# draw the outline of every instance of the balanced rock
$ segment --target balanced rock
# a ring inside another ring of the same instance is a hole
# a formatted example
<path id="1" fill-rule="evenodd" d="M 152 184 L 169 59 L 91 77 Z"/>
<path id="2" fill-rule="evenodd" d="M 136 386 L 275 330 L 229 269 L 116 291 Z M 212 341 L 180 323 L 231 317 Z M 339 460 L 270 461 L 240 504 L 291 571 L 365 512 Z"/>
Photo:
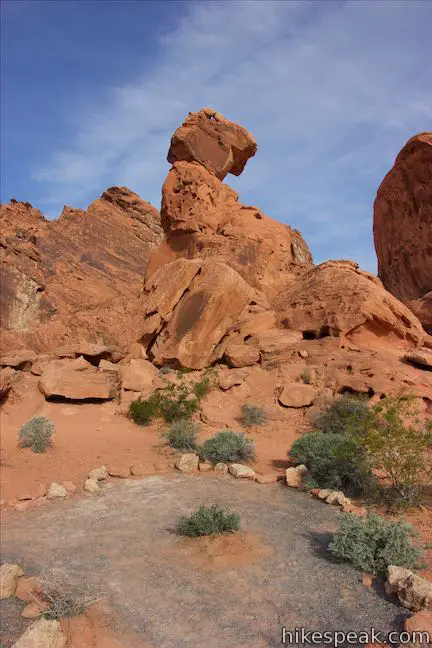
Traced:
<path id="1" fill-rule="evenodd" d="M 216 111 L 209 108 L 205 108 L 195 113 L 190 113 L 181 126 L 175 132 L 171 140 L 171 144 L 168 154 L 168 161 L 172 163 L 180 161 L 198 162 L 221 180 L 229 173 L 239 176 L 244 168 L 248 159 L 256 153 L 257 147 L 255 139 L 246 129 L 235 123 L 228 120 Z"/>

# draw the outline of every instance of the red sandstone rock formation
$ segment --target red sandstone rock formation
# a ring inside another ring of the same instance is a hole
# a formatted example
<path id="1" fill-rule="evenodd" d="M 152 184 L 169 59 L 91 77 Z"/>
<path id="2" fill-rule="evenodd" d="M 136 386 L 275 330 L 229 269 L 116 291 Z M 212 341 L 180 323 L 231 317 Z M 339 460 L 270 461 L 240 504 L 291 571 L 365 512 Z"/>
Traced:
<path id="1" fill-rule="evenodd" d="M 197 113 L 191 114 L 173 137 L 168 159 L 174 163 L 163 186 L 161 216 L 166 238 L 150 259 L 147 276 L 169 262 L 181 257 L 191 259 L 200 258 L 224 263 L 232 267 L 250 284 L 271 298 L 281 287 L 312 266 L 312 258 L 308 247 L 299 232 L 264 215 L 259 209 L 241 204 L 235 191 L 220 181 L 228 172 L 240 174 L 247 160 L 256 150 L 255 140 L 242 128 L 219 115 L 216 120 L 208 108 Z"/>
<path id="2" fill-rule="evenodd" d="M 40 212 L 29 204 L 14 201 L 1 207 L 1 239 L 0 243 L 1 283 L 0 321 L 2 329 L 1 351 L 25 346 L 40 350 L 50 349 L 70 341 L 84 341 L 120 343 L 124 327 L 123 319 L 127 314 L 131 297 L 138 297 L 150 254 L 162 237 L 159 214 L 156 209 L 125 188 L 114 187 L 109 189 L 85 211 L 66 207 L 57 221 L 47 221 Z"/>
<path id="3" fill-rule="evenodd" d="M 413 310 L 417 314 L 428 331 L 432 331 L 432 300 L 426 295 L 432 291 L 432 132 L 416 135 L 407 142 L 397 157 L 394 166 L 384 179 L 378 191 L 374 206 L 374 238 L 378 261 L 378 273 L 385 287 L 400 300 L 413 305 Z"/>

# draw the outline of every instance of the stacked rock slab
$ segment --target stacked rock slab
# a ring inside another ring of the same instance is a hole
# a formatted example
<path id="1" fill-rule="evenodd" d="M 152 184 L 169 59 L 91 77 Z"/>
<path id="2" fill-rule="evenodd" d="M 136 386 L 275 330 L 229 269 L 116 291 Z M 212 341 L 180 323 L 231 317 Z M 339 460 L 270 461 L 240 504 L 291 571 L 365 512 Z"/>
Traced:
<path id="1" fill-rule="evenodd" d="M 166 238 L 150 259 L 147 273 L 148 277 L 166 263 L 180 257 L 191 259 L 205 259 L 225 263 L 235 270 L 252 286 L 258 289 L 270 298 L 288 281 L 292 281 L 312 265 L 312 258 L 308 247 L 299 232 L 266 216 L 257 208 L 241 204 L 235 191 L 221 181 L 229 173 L 238 175 L 242 172 L 248 159 L 255 154 L 257 149 L 255 140 L 245 129 L 227 120 L 221 115 L 209 109 L 204 109 L 196 113 L 191 113 L 172 138 L 168 159 L 173 165 L 163 186 L 161 216 Z"/>
<path id="2" fill-rule="evenodd" d="M 386 289 L 409 306 L 418 317 L 427 331 L 432 333 L 432 132 L 417 134 L 409 140 L 402 149 L 396 159 L 393 167 L 385 177 L 379 188 L 374 206 L 374 238 L 378 261 L 378 273 Z"/>

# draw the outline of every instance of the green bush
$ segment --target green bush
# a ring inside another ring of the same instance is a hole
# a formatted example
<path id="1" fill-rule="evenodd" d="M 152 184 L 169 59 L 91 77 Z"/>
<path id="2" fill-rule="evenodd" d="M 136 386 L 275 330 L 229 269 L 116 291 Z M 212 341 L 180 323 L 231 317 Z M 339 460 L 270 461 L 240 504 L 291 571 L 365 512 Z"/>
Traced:
<path id="1" fill-rule="evenodd" d="M 165 375 L 171 372 L 172 370 L 172 368 L 168 365 L 163 365 L 159 370 L 159 374 L 161 375 Z"/>
<path id="2" fill-rule="evenodd" d="M 371 481 L 370 467 L 365 452 L 357 442 L 342 434 L 326 434 L 322 432 L 313 432 L 305 434 L 295 441 L 289 453 L 290 457 L 298 464 L 305 464 L 309 470 L 312 481 L 322 488 L 341 490 L 348 493 L 355 494 L 363 493 L 369 488 Z"/>
<path id="3" fill-rule="evenodd" d="M 351 436 L 360 437 L 366 433 L 373 417 L 373 414 L 368 406 L 368 398 L 364 396 L 356 396 L 346 395 L 334 401 L 328 409 L 317 418 L 315 425 L 316 429 L 322 432 L 337 434 L 346 434 Z"/>
<path id="4" fill-rule="evenodd" d="M 140 398 L 131 402 L 129 406 L 128 415 L 133 421 L 139 425 L 148 425 L 152 420 L 160 415 L 160 400 L 158 392 L 154 392 L 149 399 L 144 400 Z"/>
<path id="5" fill-rule="evenodd" d="M 197 450 L 197 443 L 198 425 L 195 423 L 187 419 L 182 419 L 172 423 L 168 431 L 164 435 L 170 446 L 176 449 L 188 452 Z"/>
<path id="6" fill-rule="evenodd" d="M 412 503 L 416 501 L 423 485 L 430 485 L 432 481 L 432 466 L 427 454 L 432 442 L 432 423 L 423 424 L 420 420 L 412 396 L 397 396 L 384 398 L 373 409 L 373 424 L 369 426 L 367 433 L 363 440 L 363 444 L 371 458 L 374 467 L 385 475 L 390 486 L 386 493 L 392 503 Z"/>
<path id="7" fill-rule="evenodd" d="M 201 447 L 200 451 L 200 455 L 214 464 L 221 462 L 225 463 L 246 461 L 255 459 L 255 451 L 254 442 L 246 438 L 243 433 L 237 433 L 231 430 L 225 430 L 218 433 L 204 442 Z"/>
<path id="8" fill-rule="evenodd" d="M 401 520 L 395 521 L 388 520 L 376 514 L 371 514 L 366 517 L 361 517 L 348 512 L 342 519 L 340 529 L 333 537 L 329 545 L 329 550 L 335 557 L 351 563 L 358 569 L 370 573 L 378 574 L 383 573 L 389 565 L 397 565 L 412 569 L 418 566 L 423 551 L 412 545 L 411 539 L 415 534 L 413 527 Z"/>
<path id="9" fill-rule="evenodd" d="M 244 404 L 241 408 L 241 423 L 246 427 L 259 426 L 265 424 L 267 420 L 267 417 L 264 408 L 258 405 Z"/>
<path id="10" fill-rule="evenodd" d="M 189 386 L 183 383 L 177 384 L 171 383 L 164 389 L 159 391 L 159 412 L 166 422 L 171 422 L 183 419 L 190 419 L 193 414 L 199 410 L 200 400 L 196 396 L 192 396 Z"/>
<path id="11" fill-rule="evenodd" d="M 19 442 L 19 446 L 23 448 L 30 447 L 34 453 L 43 453 L 52 443 L 51 438 L 54 431 L 54 425 L 45 417 L 41 416 L 37 416 L 26 422 L 20 429 L 18 433 Z"/>
<path id="12" fill-rule="evenodd" d="M 240 517 L 237 513 L 233 513 L 220 506 L 214 505 L 212 506 L 202 506 L 189 516 L 182 518 L 179 527 L 179 533 L 183 535 L 192 537 L 214 535 L 236 531 L 240 528 Z"/>

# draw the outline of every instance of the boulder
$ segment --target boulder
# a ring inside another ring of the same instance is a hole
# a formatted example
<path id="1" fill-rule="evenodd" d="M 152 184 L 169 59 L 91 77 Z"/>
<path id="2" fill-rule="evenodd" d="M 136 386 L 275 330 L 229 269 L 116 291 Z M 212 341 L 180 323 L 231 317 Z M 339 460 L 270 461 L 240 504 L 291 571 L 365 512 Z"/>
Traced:
<path id="1" fill-rule="evenodd" d="M 405 620 L 404 625 L 404 629 L 412 635 L 415 633 L 423 633 L 425 641 L 421 643 L 417 641 L 412 645 L 427 648 L 431 645 L 432 639 L 432 610 L 422 610 Z M 430 638 L 430 642 L 426 640 L 426 635 Z"/>
<path id="2" fill-rule="evenodd" d="M 10 391 L 14 382 L 19 377 L 19 372 L 15 370 L 10 367 L 5 367 L 0 370 L 0 403 L 6 398 Z"/>
<path id="3" fill-rule="evenodd" d="M 342 491 L 331 491 L 329 495 L 325 499 L 326 503 L 333 505 L 337 505 L 342 507 L 351 505 L 351 500 L 345 496 Z"/>
<path id="4" fill-rule="evenodd" d="M 39 389 L 47 398 L 58 397 L 75 400 L 86 400 L 91 399 L 108 400 L 117 396 L 119 389 L 119 383 L 117 375 L 113 372 L 100 371 L 81 357 L 74 360 L 67 359 L 51 361 L 39 380 Z"/>
<path id="5" fill-rule="evenodd" d="M 65 648 L 67 639 L 61 630 L 59 622 L 55 620 L 49 620 L 41 618 L 30 625 L 18 641 L 14 644 L 13 648 Z"/>
<path id="6" fill-rule="evenodd" d="M 36 355 L 34 351 L 27 349 L 18 349 L 20 350 L 10 351 L 0 357 L 0 367 L 10 367 L 17 370 L 27 371 L 31 369 L 33 363 L 36 359 Z"/>
<path id="7" fill-rule="evenodd" d="M 387 579 L 385 586 L 386 595 L 396 594 L 403 606 L 416 612 L 425 609 L 432 609 L 432 583 L 429 581 L 418 576 L 407 568 L 391 565 L 388 568 Z"/>
<path id="8" fill-rule="evenodd" d="M 1 350 L 6 351 L 20 347 L 51 351 L 60 345 L 91 343 L 101 347 L 100 339 L 106 340 L 109 345 L 125 344 L 129 327 L 131 302 L 141 288 L 149 257 L 152 251 L 161 241 L 163 234 L 158 211 L 134 193 L 123 187 L 111 187 L 89 206 L 87 211 L 65 207 L 59 219 L 48 220 L 28 203 L 13 201 L 1 207 L 2 278 L 5 285 L 0 306 Z"/>
<path id="9" fill-rule="evenodd" d="M 210 108 L 203 108 L 198 112 L 189 114 L 181 126 L 174 132 L 168 154 L 168 161 L 172 163 L 180 161 L 196 162 L 203 166 L 221 180 L 229 173 L 239 176 L 244 168 L 248 159 L 256 153 L 257 147 L 255 139 L 246 129 L 235 123 L 228 120 L 216 111 Z"/>
<path id="10" fill-rule="evenodd" d="M 225 349 L 224 358 L 229 366 L 236 368 L 250 366 L 260 361 L 260 356 L 259 349 L 249 344 L 231 344 Z"/>
<path id="11" fill-rule="evenodd" d="M 340 337 L 359 347 L 378 350 L 400 348 L 408 350 L 421 344 L 426 335 L 420 323 L 410 310 L 384 289 L 379 279 L 371 274 L 360 270 L 357 264 L 351 261 L 328 261 L 317 266 L 299 278 L 293 286 L 289 286 L 279 293 L 274 303 L 278 310 L 279 325 L 283 328 L 299 331 L 305 339 L 318 339 L 328 337 Z"/>
<path id="12" fill-rule="evenodd" d="M 300 465 L 293 467 L 287 468 L 285 472 L 285 477 L 287 486 L 294 488 L 299 488 L 303 487 L 307 473 L 307 467 L 301 463 Z"/>
<path id="13" fill-rule="evenodd" d="M 191 453 L 186 453 L 181 455 L 179 459 L 176 461 L 175 466 L 179 471 L 187 473 L 192 472 L 198 470 L 199 460 L 199 456 L 195 454 Z"/>
<path id="14" fill-rule="evenodd" d="M 315 388 L 310 385 L 299 383 L 285 383 L 283 387 L 282 391 L 278 397 L 278 401 L 283 407 L 299 408 L 311 406 L 317 393 Z"/>
<path id="15" fill-rule="evenodd" d="M 421 299 L 432 290 L 432 131 L 413 136 L 405 145 L 397 156 L 394 166 L 385 177 L 378 190 L 374 205 L 374 239 L 378 260 L 378 274 L 387 290 L 401 300 L 408 302 Z M 430 326 L 432 318 L 432 301 L 428 300 L 417 312 L 426 326 Z"/>
<path id="16" fill-rule="evenodd" d="M 58 499 L 67 497 L 68 493 L 66 489 L 63 485 L 56 482 L 52 482 L 48 489 L 47 494 L 47 498 L 50 499 Z"/>
<path id="17" fill-rule="evenodd" d="M 131 359 L 127 364 L 122 366 L 121 370 L 122 388 L 126 390 L 141 392 L 144 391 L 151 391 L 153 381 L 157 374 L 157 370 L 152 363 L 144 359 Z"/>
<path id="18" fill-rule="evenodd" d="M 243 479 L 247 479 L 254 480 L 256 476 L 255 471 L 251 468 L 242 464 L 234 463 L 229 465 L 229 470 L 230 474 L 236 478 Z"/>
<path id="19" fill-rule="evenodd" d="M 214 470 L 217 475 L 221 476 L 225 476 L 228 472 L 228 465 L 222 462 L 218 462 L 214 467 Z"/>
<path id="20" fill-rule="evenodd" d="M 148 352 L 150 356 L 157 365 L 176 363 L 192 369 L 200 369 L 209 365 L 217 353 L 216 348 L 229 328 L 249 302 L 252 290 L 239 274 L 223 263 L 188 261 L 181 259 L 166 266 L 153 277 L 146 285 L 147 316 L 153 317 L 155 308 L 160 319 L 160 323 L 154 333 Z"/>
<path id="21" fill-rule="evenodd" d="M 3 563 L 0 567 L 0 599 L 8 598 L 15 595 L 18 580 L 24 573 L 20 566 L 15 564 Z"/>
<path id="22" fill-rule="evenodd" d="M 296 355 L 298 346 L 302 336 L 297 332 L 273 328 L 253 336 L 249 339 L 249 343 L 259 348 L 260 352 L 261 364 L 263 368 L 270 369 L 290 360 Z"/>
<path id="23" fill-rule="evenodd" d="M 432 351 L 424 351 L 418 350 L 418 351 L 404 355 L 403 360 L 408 363 L 412 365 L 421 369 L 432 371 Z"/>

